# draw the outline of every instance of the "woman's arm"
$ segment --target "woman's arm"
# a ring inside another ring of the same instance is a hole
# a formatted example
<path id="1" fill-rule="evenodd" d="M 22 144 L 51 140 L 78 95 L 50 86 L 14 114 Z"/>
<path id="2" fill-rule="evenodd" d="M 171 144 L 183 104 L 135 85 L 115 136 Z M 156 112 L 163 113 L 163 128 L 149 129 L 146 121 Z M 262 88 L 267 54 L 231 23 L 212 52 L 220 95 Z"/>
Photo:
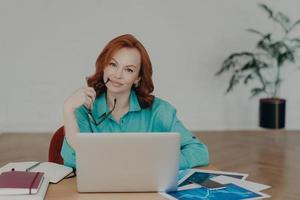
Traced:
<path id="1" fill-rule="evenodd" d="M 173 119 L 174 117 L 173 122 L 171 127 L 171 131 L 180 133 L 181 137 L 180 160 L 180 169 L 191 168 L 198 166 L 202 166 L 210 164 L 209 163 L 209 155 L 208 150 L 205 144 L 201 141 L 188 130 L 186 129 L 182 123 L 178 119 L 176 115 L 174 113 Z"/>
<path id="2" fill-rule="evenodd" d="M 75 134 L 79 132 L 79 129 L 77 123 L 75 114 L 75 110 L 66 106 L 65 105 L 63 112 L 64 125 L 65 135 L 66 139 L 71 147 L 74 148 L 75 146 Z"/>
<path id="3" fill-rule="evenodd" d="M 159 121 L 158 123 L 162 126 L 160 130 L 172 132 L 176 132 L 180 133 L 181 138 L 180 157 L 180 169 L 192 168 L 193 167 L 207 165 L 209 164 L 209 155 L 208 150 L 205 144 L 196 137 L 187 129 L 185 127 L 182 123 L 177 117 L 176 110 L 172 105 L 167 102 L 160 100 L 159 106 L 157 108 L 157 118 Z"/>
<path id="4" fill-rule="evenodd" d="M 82 131 L 85 132 L 89 132 L 90 128 L 87 117 L 87 109 L 91 109 L 94 100 L 96 95 L 96 93 L 93 88 L 85 88 L 81 88 L 76 91 L 68 98 L 66 100 L 63 107 L 64 126 L 65 132 L 65 136 L 62 147 L 61 151 L 61 155 L 64 161 L 64 165 L 70 166 L 71 167 L 76 168 L 76 159 L 75 161 L 76 154 L 73 147 L 76 147 L 76 140 L 75 138 L 77 133 Z"/>
<path id="5" fill-rule="evenodd" d="M 65 134 L 68 144 L 70 144 L 73 149 L 76 145 L 75 136 L 75 134 L 79 132 L 79 128 L 77 122 L 75 113 L 76 109 L 83 105 L 87 108 L 92 110 L 92 106 L 96 96 L 96 93 L 94 89 L 90 87 L 84 87 L 75 91 L 71 96 L 67 98 L 64 104 L 63 111 L 64 124 Z"/>

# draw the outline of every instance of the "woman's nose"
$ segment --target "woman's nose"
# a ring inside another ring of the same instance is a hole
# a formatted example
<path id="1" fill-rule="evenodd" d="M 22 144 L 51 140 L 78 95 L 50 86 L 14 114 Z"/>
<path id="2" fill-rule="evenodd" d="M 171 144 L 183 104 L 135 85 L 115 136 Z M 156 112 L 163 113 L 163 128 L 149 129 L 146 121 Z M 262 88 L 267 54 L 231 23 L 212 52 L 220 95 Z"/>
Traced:
<path id="1" fill-rule="evenodd" d="M 114 74 L 116 78 L 121 78 L 122 76 L 122 68 L 118 68 L 115 72 L 115 74 Z"/>

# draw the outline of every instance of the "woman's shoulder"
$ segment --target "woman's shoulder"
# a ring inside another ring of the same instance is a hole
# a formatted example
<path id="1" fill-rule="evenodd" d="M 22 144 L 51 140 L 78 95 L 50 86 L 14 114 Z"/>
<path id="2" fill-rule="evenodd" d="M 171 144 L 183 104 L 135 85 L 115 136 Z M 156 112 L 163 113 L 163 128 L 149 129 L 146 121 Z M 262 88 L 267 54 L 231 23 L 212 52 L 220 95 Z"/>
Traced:
<path id="1" fill-rule="evenodd" d="M 155 97 L 152 107 L 152 115 L 154 119 L 154 123 L 156 128 L 159 128 L 156 130 L 162 130 L 169 131 L 175 118 L 173 117 L 176 117 L 176 110 L 174 106 L 172 105 L 167 101 L 160 98 Z"/>
<path id="2" fill-rule="evenodd" d="M 169 111 L 176 110 L 174 106 L 172 104 L 165 100 L 158 97 L 155 97 L 152 105 L 152 110 L 154 110 Z"/>

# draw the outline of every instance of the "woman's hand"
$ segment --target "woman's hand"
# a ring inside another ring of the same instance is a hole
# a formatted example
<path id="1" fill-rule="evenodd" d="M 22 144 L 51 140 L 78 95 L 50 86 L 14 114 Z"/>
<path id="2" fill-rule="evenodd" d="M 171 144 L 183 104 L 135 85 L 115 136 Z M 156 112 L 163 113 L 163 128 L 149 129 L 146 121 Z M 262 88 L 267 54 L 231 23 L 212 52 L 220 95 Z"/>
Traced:
<path id="1" fill-rule="evenodd" d="M 96 91 L 91 87 L 83 87 L 78 89 L 73 93 L 73 94 L 66 99 L 64 105 L 64 109 L 68 111 L 74 111 L 74 110 L 82 105 L 83 105 L 88 109 L 93 109 L 93 103 L 96 97 Z"/>

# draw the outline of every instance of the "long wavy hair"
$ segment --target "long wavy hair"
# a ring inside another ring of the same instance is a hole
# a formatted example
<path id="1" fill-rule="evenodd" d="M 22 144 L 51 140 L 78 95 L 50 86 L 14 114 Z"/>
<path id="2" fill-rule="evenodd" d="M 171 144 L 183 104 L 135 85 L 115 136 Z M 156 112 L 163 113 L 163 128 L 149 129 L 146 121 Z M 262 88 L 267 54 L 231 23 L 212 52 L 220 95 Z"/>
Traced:
<path id="1" fill-rule="evenodd" d="M 151 94 L 154 89 L 152 78 L 152 65 L 148 54 L 141 42 L 137 40 L 134 36 L 129 34 L 125 34 L 117 37 L 110 41 L 104 48 L 98 57 L 95 64 L 96 69 L 95 73 L 91 76 L 87 78 L 87 82 L 89 87 L 93 87 L 97 93 L 97 97 L 106 91 L 106 87 L 104 83 L 103 76 L 105 67 L 107 67 L 113 56 L 115 52 L 122 48 L 134 48 L 138 50 L 141 56 L 141 65 L 139 75 L 141 78 L 137 87 L 132 86 L 137 95 L 139 103 L 142 108 L 146 108 L 151 106 L 155 97 Z"/>

